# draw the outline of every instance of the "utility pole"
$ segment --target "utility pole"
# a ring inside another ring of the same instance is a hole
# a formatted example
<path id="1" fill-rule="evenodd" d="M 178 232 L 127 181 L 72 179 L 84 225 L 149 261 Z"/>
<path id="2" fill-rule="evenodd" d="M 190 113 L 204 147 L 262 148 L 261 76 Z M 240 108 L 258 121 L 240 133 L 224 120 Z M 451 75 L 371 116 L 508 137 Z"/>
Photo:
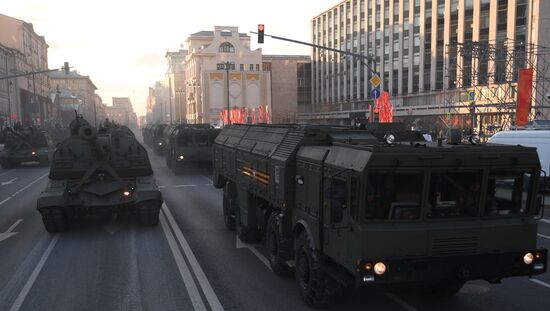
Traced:
<path id="1" fill-rule="evenodd" d="M 229 71 L 235 68 L 231 68 L 235 65 L 227 60 L 226 62 L 218 64 L 218 69 L 222 69 L 222 68 L 226 70 L 226 85 L 227 93 L 226 91 L 227 103 L 227 120 L 228 120 L 227 124 L 231 126 L 230 113 L 230 101 L 229 80 Z M 225 126 L 225 122 L 223 119 L 222 121 Z"/>

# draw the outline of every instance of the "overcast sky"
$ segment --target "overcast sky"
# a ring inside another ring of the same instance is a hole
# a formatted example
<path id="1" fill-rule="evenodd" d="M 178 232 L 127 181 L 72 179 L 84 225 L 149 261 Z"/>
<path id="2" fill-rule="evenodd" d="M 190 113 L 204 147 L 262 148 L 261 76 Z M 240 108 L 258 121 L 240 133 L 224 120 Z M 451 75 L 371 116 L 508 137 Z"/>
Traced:
<path id="1" fill-rule="evenodd" d="M 138 116 L 145 113 L 145 102 L 149 87 L 157 80 L 163 80 L 166 69 L 164 55 L 167 50 L 177 50 L 190 34 L 203 30 L 213 30 L 214 26 L 238 26 L 241 32 L 255 31 L 259 23 L 266 24 L 266 33 L 310 42 L 310 21 L 312 17 L 337 4 L 339 0 L 278 0 L 274 1 L 260 0 L 195 0 L 58 0 L 0 0 L 0 13 L 33 23 L 37 33 L 44 36 L 49 46 L 49 68 L 61 67 L 66 60 L 82 74 L 89 75 L 98 88 L 97 92 L 103 99 L 104 103 L 110 104 L 112 97 L 130 96 Z M 266 43 L 262 46 L 264 54 L 300 54 L 309 55 L 309 47 L 272 40 L 266 37 Z M 253 50 L 257 47 L 255 34 L 251 39 Z"/>

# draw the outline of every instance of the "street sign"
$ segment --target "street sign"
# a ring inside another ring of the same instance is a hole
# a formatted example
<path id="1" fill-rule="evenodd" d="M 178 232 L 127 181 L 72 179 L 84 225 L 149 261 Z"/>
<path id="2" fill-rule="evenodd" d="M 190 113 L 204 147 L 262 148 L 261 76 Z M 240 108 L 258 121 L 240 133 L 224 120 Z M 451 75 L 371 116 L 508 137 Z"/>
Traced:
<path id="1" fill-rule="evenodd" d="M 470 102 L 474 102 L 475 100 L 475 91 L 469 91 L 468 96 L 468 98 Z"/>
<path id="2" fill-rule="evenodd" d="M 380 76 L 377 74 L 375 74 L 370 80 L 371 83 L 373 87 L 378 87 L 380 85 L 381 81 Z"/>
<path id="3" fill-rule="evenodd" d="M 378 99 L 380 96 L 380 90 L 376 88 L 373 88 L 371 92 L 371 98 L 374 100 Z"/>

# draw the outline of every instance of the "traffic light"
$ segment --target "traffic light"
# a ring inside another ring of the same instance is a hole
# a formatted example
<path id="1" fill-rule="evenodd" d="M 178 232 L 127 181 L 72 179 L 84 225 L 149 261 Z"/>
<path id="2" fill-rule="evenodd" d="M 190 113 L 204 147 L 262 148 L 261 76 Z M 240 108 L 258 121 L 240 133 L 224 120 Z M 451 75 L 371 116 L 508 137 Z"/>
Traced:
<path id="1" fill-rule="evenodd" d="M 264 28 L 265 30 L 264 24 L 259 24 L 258 27 L 258 43 L 263 44 L 264 42 Z"/>
<path id="2" fill-rule="evenodd" d="M 67 76 L 70 72 L 69 62 L 64 62 L 64 71 Z"/>

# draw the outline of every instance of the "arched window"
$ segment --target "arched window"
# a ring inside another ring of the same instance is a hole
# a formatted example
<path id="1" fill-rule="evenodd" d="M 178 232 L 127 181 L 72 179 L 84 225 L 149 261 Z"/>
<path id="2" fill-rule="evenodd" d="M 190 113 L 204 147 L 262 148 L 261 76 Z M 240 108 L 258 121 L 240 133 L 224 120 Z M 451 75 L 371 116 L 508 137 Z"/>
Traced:
<path id="1" fill-rule="evenodd" d="M 232 44 L 228 42 L 223 42 L 219 47 L 219 52 L 226 53 L 235 53 L 235 49 L 233 45 Z"/>

